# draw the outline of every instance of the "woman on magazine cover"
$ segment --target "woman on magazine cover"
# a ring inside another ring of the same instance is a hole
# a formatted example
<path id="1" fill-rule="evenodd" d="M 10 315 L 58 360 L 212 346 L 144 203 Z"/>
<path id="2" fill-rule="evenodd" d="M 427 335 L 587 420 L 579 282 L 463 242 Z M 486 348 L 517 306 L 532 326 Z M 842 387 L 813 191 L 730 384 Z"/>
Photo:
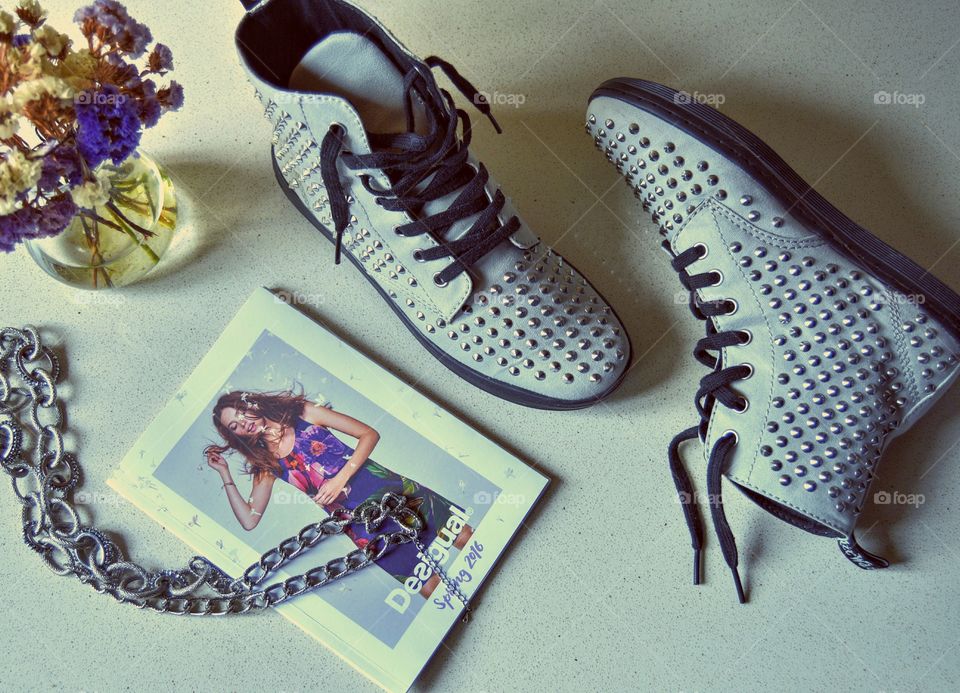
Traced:
<path id="1" fill-rule="evenodd" d="M 451 515 L 451 502 L 433 491 L 374 462 L 370 456 L 380 438 L 377 431 L 354 418 L 313 403 L 291 391 L 268 393 L 234 391 L 221 396 L 213 409 L 213 425 L 224 441 L 222 445 L 210 445 L 204 451 L 209 466 L 220 474 L 231 507 L 241 525 L 248 531 L 257 526 L 269 502 L 274 481 L 279 478 L 305 493 L 330 514 L 353 509 L 368 499 L 379 501 L 387 491 L 404 495 L 426 525 L 421 537 L 424 544 L 429 545 L 434 539 L 460 549 L 469 541 L 473 531 L 467 524 L 455 538 L 444 528 Z M 392 548 L 376 563 L 401 583 L 411 576 L 419 560 L 414 543 L 406 543 Z M 252 477 L 252 490 L 248 500 L 244 500 L 231 477 L 224 453 L 231 450 L 239 452 L 245 460 L 244 472 Z M 358 547 L 363 547 L 372 538 L 362 526 L 347 526 L 345 532 Z M 419 594 L 428 599 L 439 582 L 439 575 L 433 574 L 422 586 Z M 358 440 L 355 448 L 348 447 L 330 431 L 337 431 Z"/>

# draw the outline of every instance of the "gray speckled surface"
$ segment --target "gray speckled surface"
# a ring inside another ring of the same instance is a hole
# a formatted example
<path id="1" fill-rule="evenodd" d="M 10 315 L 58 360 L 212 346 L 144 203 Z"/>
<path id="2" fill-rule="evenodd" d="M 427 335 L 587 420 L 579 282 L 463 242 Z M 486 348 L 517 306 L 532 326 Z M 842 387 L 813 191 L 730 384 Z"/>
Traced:
<path id="1" fill-rule="evenodd" d="M 148 280 L 111 297 L 75 294 L 44 276 L 23 251 L 2 259 L 3 324 L 36 323 L 69 349 L 68 419 L 90 491 L 96 492 L 135 438 L 185 378 L 251 290 L 263 284 L 319 295 L 313 312 L 354 343 L 556 479 L 554 487 L 485 591 L 475 621 L 453 633 L 417 685 L 424 690 L 823 689 L 960 689 L 960 604 L 954 595 L 960 563 L 959 389 L 952 390 L 920 425 L 890 447 L 876 489 L 924 495 L 922 506 L 869 506 L 862 523 L 865 545 L 899 561 L 887 572 L 863 573 L 842 559 L 832 542 L 795 531 L 730 492 L 727 510 L 739 541 L 752 602 L 739 607 L 715 544 L 707 552 L 707 585 L 689 586 L 689 544 L 667 470 L 664 450 L 673 432 L 694 422 L 692 398 L 701 370 L 688 355 L 702 328 L 677 301 L 679 284 L 658 249 L 655 230 L 582 131 L 583 105 L 592 88 L 611 75 L 641 76 L 705 94 L 723 94 L 725 111 L 758 133 L 843 210 L 959 289 L 960 231 L 959 10 L 954 3 L 875 2 L 855 10 L 819 0 L 764 3 L 500 2 L 366 2 L 416 53 L 442 55 L 485 91 L 526 96 L 523 107 L 496 109 L 507 133 L 498 138 L 478 119 L 475 146 L 536 230 L 584 271 L 617 308 L 633 338 L 639 362 L 611 402 L 583 412 L 551 414 L 526 410 L 471 391 L 438 364 L 422 357 L 413 339 L 348 264 L 334 267 L 331 250 L 285 201 L 270 173 L 267 125 L 233 55 L 232 29 L 242 12 L 239 3 L 130 2 L 129 7 L 174 51 L 188 106 L 145 137 L 145 147 L 171 169 L 189 216 L 170 260 Z M 19 509 L 9 494 L 0 506 L 0 548 L 7 564 L 0 587 L 5 614 L 0 634 L 0 687 L 21 689 L 369 690 L 373 686 L 277 614 L 206 621 L 142 614 L 46 571 L 19 541 Z M 119 499 L 95 506 L 97 525 L 122 529 L 129 554 L 148 565 L 185 562 L 189 550 Z M 924 93 L 922 107 L 874 104 L 875 92 Z M 56 26 L 66 26 L 74 3 L 48 2 Z"/>

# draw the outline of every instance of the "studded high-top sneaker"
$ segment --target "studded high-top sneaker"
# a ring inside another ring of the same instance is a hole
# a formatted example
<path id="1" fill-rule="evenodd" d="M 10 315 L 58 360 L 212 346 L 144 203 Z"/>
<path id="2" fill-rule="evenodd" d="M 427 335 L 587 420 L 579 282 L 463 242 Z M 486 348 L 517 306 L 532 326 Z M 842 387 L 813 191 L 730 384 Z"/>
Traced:
<path id="1" fill-rule="evenodd" d="M 590 405 L 613 391 L 625 373 L 630 353 L 628 338 L 613 311 L 586 279 L 528 229 L 482 163 L 470 156 L 470 118 L 436 82 L 431 69 L 439 67 L 499 130 L 486 101 L 451 65 L 437 58 L 418 59 L 397 42 L 380 23 L 349 3 L 336 0 L 270 0 L 250 10 L 236 32 L 239 53 L 273 126 L 273 155 L 279 185 L 302 214 L 334 244 L 337 263 L 342 252 L 361 272 L 430 354 L 468 381 L 504 399 L 543 409 L 572 409 Z"/>
<path id="2" fill-rule="evenodd" d="M 586 128 L 660 226 L 665 248 L 687 291 L 693 316 L 706 322 L 706 336 L 697 343 L 694 357 L 709 369 L 695 396 L 701 423 L 679 434 L 670 445 L 669 460 L 694 547 L 694 581 L 698 584 L 702 528 L 692 484 L 679 456 L 680 444 L 696 438 L 703 442 L 709 507 L 721 549 L 743 602 L 736 545 L 722 509 L 721 475 L 770 513 L 810 532 L 838 539 L 843 554 L 863 569 L 886 567 L 887 561 L 860 548 L 853 533 L 881 458 L 891 440 L 911 427 L 957 377 L 960 327 L 960 297 L 933 276 L 836 210 L 754 135 L 719 112 L 665 86 L 641 80 L 614 79 L 597 88 L 589 102 Z"/>

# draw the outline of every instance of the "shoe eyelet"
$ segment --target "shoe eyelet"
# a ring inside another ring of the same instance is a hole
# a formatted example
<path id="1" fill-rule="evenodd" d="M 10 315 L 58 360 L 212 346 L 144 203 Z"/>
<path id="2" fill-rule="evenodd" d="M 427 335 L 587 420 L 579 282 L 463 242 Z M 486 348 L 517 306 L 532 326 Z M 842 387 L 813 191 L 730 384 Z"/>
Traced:
<path id="1" fill-rule="evenodd" d="M 727 429 L 719 436 L 722 438 L 727 436 L 732 435 L 734 439 L 734 444 L 739 443 L 739 436 L 736 431 L 731 429 Z"/>
<path id="2" fill-rule="evenodd" d="M 752 331 L 748 330 L 738 330 L 739 334 L 742 335 L 742 340 L 738 346 L 745 346 L 751 344 L 753 340 L 753 335 Z"/>
<path id="3" fill-rule="evenodd" d="M 329 128 L 330 131 L 339 130 L 341 134 L 341 136 L 345 136 L 348 132 L 345 126 L 338 122 L 334 121 L 330 123 Z"/>
<path id="4" fill-rule="evenodd" d="M 399 227 L 394 227 L 393 231 L 395 235 L 400 236 L 404 235 L 400 231 Z"/>
<path id="5" fill-rule="evenodd" d="M 413 251 L 412 256 L 414 260 L 421 263 L 426 261 L 423 257 L 423 249 L 418 248 Z"/>
<path id="6" fill-rule="evenodd" d="M 749 400 L 744 397 L 740 397 L 739 403 L 740 405 L 731 409 L 734 413 L 740 414 L 745 413 L 749 408 Z"/>
<path id="7" fill-rule="evenodd" d="M 722 284 L 724 280 L 724 275 L 722 271 L 718 269 L 714 269 L 709 272 L 716 276 L 716 280 L 709 286 L 714 286 L 714 287 L 718 286 Z"/>
<path id="8" fill-rule="evenodd" d="M 731 309 L 726 312 L 723 316 L 731 316 L 737 313 L 739 309 L 739 303 L 734 299 L 729 299 L 725 299 L 726 303 L 732 305 Z"/>
<path id="9" fill-rule="evenodd" d="M 709 247 L 705 244 L 701 242 L 696 242 L 693 247 L 701 249 L 700 259 L 706 258 L 709 254 Z"/>
<path id="10" fill-rule="evenodd" d="M 442 279 L 439 272 L 433 275 L 433 282 L 437 287 L 442 288 L 448 286 L 448 282 Z"/>
<path id="11" fill-rule="evenodd" d="M 754 366 L 750 363 L 742 363 L 741 366 L 749 369 L 749 373 L 746 375 L 740 378 L 740 380 L 746 380 L 752 378 L 755 372 Z"/>
<path id="12" fill-rule="evenodd" d="M 366 191 L 375 196 L 381 196 L 386 192 L 378 187 L 376 189 L 373 185 L 373 177 L 369 174 L 358 174 L 358 178 Z M 375 202 L 378 206 L 382 206 L 382 197 L 375 197 Z"/>

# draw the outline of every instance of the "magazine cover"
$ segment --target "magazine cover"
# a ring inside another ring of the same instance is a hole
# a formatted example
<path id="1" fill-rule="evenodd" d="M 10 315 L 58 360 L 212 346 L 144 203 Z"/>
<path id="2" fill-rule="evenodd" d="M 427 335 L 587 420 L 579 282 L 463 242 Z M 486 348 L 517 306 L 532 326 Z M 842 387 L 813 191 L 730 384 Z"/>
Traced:
<path id="1" fill-rule="evenodd" d="M 468 598 L 474 595 L 545 488 L 547 479 L 309 319 L 264 288 L 251 296 L 191 376 L 141 436 L 108 482 L 111 487 L 234 578 L 261 554 L 309 524 L 392 491 L 404 495 L 426 524 L 420 539 L 433 561 L 428 561 L 411 542 L 394 548 L 374 564 L 275 608 L 388 691 L 407 691 L 461 613 L 464 606 L 430 566 L 434 562 Z M 330 537 L 277 573 L 276 580 L 299 574 L 365 545 L 370 538 L 359 524 L 341 535 Z"/>

